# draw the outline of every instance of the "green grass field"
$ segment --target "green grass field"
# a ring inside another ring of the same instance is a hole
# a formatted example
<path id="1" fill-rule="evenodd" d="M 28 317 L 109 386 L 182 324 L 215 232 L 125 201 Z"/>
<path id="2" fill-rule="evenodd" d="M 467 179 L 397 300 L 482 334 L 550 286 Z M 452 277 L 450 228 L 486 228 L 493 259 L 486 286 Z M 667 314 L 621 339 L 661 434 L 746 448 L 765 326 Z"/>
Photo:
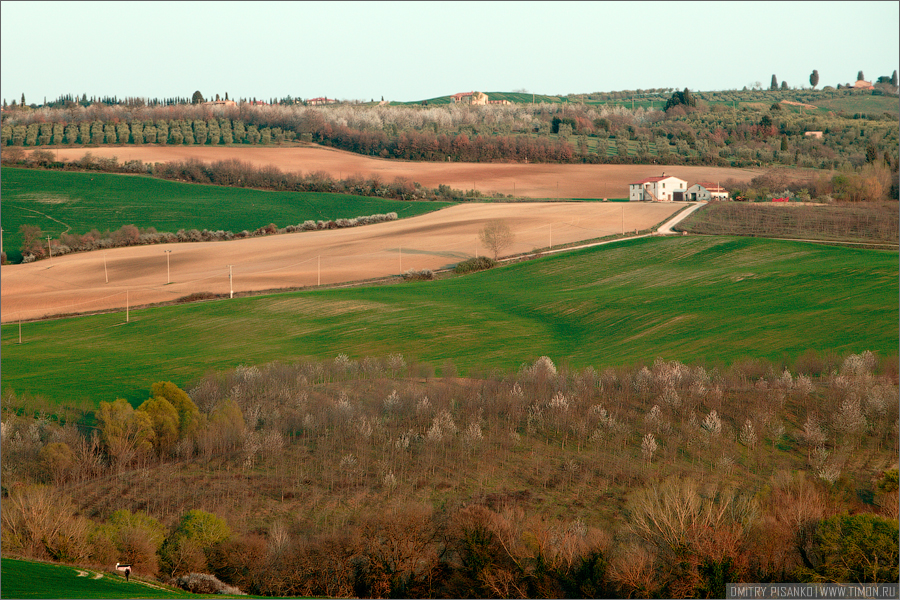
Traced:
<path id="1" fill-rule="evenodd" d="M 65 598 L 69 599 L 86 598 L 193 598 L 236 597 L 217 595 L 195 595 L 170 587 L 144 585 L 133 579 L 126 583 L 124 578 L 111 576 L 106 572 L 101 579 L 93 579 L 98 571 L 89 571 L 87 576 L 79 576 L 79 571 L 86 571 L 75 566 L 60 565 L 7 558 L 2 558 L 2 597 L 19 599 L 32 598 Z"/>
<path id="2" fill-rule="evenodd" d="M 131 322 L 124 326 L 124 313 L 24 324 L 22 345 L 18 344 L 18 324 L 2 326 L 3 380 L 5 389 L 40 396 L 64 405 L 81 400 L 90 406 L 122 396 L 136 403 L 144 400 L 153 381 L 170 380 L 184 387 L 210 371 L 273 361 L 291 362 L 302 357 L 330 359 L 343 352 L 356 359 L 400 352 L 408 359 L 439 367 L 450 358 L 463 373 L 482 368 L 513 369 L 542 355 L 573 367 L 650 363 L 656 358 L 723 366 L 745 357 L 775 360 L 795 358 L 807 351 L 846 353 L 870 350 L 885 356 L 896 356 L 898 333 L 898 253 L 749 238 L 693 236 L 636 240 L 544 258 L 454 279 L 389 286 L 291 293 L 131 311 Z"/>
<path id="3" fill-rule="evenodd" d="M 825 98 L 812 102 L 821 109 L 832 111 L 858 112 L 876 116 L 886 112 L 894 114 L 898 113 L 898 100 L 896 96 L 853 95 L 849 96 L 838 97 L 831 99 Z"/>
<path id="4" fill-rule="evenodd" d="M 301 223 L 306 220 L 327 220 L 393 212 L 404 218 L 427 213 L 452 204 L 437 202 L 409 202 L 330 193 L 276 192 L 174 182 L 145 177 L 107 174 L 47 171 L 4 167 L 0 173 L 3 193 L 2 208 L 5 250 L 12 261 L 18 260 L 21 241 L 17 232 L 22 224 L 36 225 L 55 238 L 68 229 L 70 233 L 84 234 L 94 228 L 102 232 L 130 224 L 140 227 L 154 227 L 159 231 L 175 232 L 179 229 L 250 231 L 273 222 L 280 227 Z"/>

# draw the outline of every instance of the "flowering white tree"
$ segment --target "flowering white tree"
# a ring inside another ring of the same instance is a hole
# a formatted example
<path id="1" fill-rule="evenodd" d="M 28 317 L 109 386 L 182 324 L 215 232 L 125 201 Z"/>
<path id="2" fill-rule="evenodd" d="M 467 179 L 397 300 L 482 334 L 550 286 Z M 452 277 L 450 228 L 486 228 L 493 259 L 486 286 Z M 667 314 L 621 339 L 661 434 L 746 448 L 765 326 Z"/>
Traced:
<path id="1" fill-rule="evenodd" d="M 740 438 L 741 443 L 750 448 L 754 448 L 757 442 L 757 436 L 752 421 L 747 419 L 741 429 Z"/>
<path id="2" fill-rule="evenodd" d="M 708 433 L 710 437 L 717 437 L 721 434 L 722 426 L 721 421 L 716 410 L 712 410 L 703 421 L 703 429 Z"/>
<path id="3" fill-rule="evenodd" d="M 650 464 L 654 454 L 657 451 L 658 447 L 657 443 L 653 434 L 648 432 L 644 437 L 642 443 L 642 453 L 645 460 Z"/>

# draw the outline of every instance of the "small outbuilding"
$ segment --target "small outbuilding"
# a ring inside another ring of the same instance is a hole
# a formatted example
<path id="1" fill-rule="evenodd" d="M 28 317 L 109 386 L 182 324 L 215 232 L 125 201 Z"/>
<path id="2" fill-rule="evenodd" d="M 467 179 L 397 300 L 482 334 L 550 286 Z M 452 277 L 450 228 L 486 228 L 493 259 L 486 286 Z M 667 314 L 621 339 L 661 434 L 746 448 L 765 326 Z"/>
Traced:
<path id="1" fill-rule="evenodd" d="M 729 200 L 729 193 L 717 183 L 699 182 L 688 188 L 686 200 L 691 201 L 716 201 Z"/>
<path id="2" fill-rule="evenodd" d="M 636 182 L 629 184 L 629 201 L 679 202 L 686 200 L 685 195 L 687 187 L 687 182 L 676 177 L 672 176 L 666 176 L 664 172 L 661 177 L 652 177 Z"/>

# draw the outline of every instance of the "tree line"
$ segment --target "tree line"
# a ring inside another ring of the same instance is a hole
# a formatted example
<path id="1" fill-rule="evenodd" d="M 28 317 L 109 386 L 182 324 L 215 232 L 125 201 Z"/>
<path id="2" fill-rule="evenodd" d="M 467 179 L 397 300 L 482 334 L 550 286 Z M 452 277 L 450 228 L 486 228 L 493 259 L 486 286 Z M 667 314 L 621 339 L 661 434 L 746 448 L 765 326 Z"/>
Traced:
<path id="1" fill-rule="evenodd" d="M 864 353 L 842 357 L 807 353 L 788 366 L 749 359 L 721 369 L 658 359 L 651 366 L 568 370 L 543 357 L 514 371 L 457 379 L 452 360 L 435 369 L 397 355 L 249 366 L 209 375 L 183 389 L 167 381 L 152 385 L 148 399 L 135 406 L 123 400 L 101 401 L 92 421 L 30 412 L 28 400 L 4 390 L 2 432 L 4 499 L 2 507 L 4 552 L 77 564 L 108 565 L 126 558 L 138 573 L 174 581 L 200 572 L 252 594 L 381 597 L 547 597 L 724 596 L 724 583 L 804 581 L 887 582 L 897 579 L 897 472 L 888 468 L 897 452 L 896 361 Z"/>
<path id="2" fill-rule="evenodd" d="M 865 114 L 796 109 L 781 101 L 819 102 L 836 96 L 854 99 L 863 92 L 850 90 L 696 92 L 676 91 L 658 108 L 546 103 L 487 106 L 450 105 L 438 106 L 369 106 L 345 104 L 313 108 L 290 103 L 260 106 L 250 103 L 224 107 L 189 104 L 131 107 L 98 104 L 61 109 L 42 109 L 3 113 L 2 146 L 156 143 L 185 145 L 274 144 L 302 141 L 320 143 L 363 154 L 416 160 L 515 161 L 662 164 L 701 164 L 744 167 L 770 165 L 792 165 L 811 168 L 858 167 L 867 161 L 870 148 L 896 171 L 898 138 L 896 114 Z M 805 136 L 811 131 L 822 131 L 822 139 Z"/>

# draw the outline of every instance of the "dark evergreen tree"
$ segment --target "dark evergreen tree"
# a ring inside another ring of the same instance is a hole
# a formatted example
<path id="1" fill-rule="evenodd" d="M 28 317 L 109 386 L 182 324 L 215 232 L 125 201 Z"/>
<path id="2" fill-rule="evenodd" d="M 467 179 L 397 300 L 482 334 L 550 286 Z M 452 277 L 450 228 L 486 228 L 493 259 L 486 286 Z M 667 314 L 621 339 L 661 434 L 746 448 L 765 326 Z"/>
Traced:
<path id="1" fill-rule="evenodd" d="M 773 74 L 772 77 L 770 86 L 770 90 L 777 90 L 778 88 L 778 84 L 777 79 L 775 74 Z"/>
<path id="2" fill-rule="evenodd" d="M 862 70 L 860 71 L 859 71 L 857 76 L 857 80 L 864 80 L 864 74 Z"/>
<path id="3" fill-rule="evenodd" d="M 891 85 L 897 87 L 898 85 L 898 77 L 897 70 L 894 70 L 890 81 Z"/>
<path id="4" fill-rule="evenodd" d="M 869 142 L 866 148 L 866 163 L 873 163 L 877 160 L 878 156 L 877 149 L 873 143 Z"/>
<path id="5" fill-rule="evenodd" d="M 810 76 L 809 80 L 812 87 L 815 88 L 817 85 L 819 81 L 819 75 L 817 70 L 813 70 Z"/>
<path id="6" fill-rule="evenodd" d="M 672 96 L 668 99 L 664 109 L 666 111 L 676 106 L 681 105 L 692 107 L 696 106 L 696 100 L 686 87 L 682 92 L 674 92 Z"/>

